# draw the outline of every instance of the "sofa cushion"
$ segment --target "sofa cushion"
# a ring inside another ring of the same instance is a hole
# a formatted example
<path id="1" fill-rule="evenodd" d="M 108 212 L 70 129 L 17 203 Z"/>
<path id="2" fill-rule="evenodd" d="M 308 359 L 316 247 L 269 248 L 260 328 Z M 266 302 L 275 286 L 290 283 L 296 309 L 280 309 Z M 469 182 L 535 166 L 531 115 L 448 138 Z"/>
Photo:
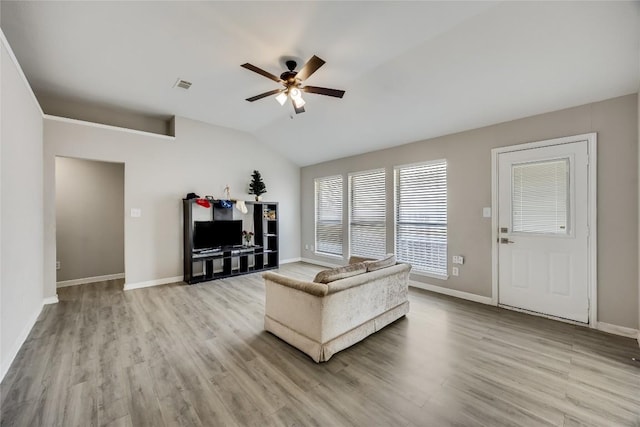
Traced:
<path id="1" fill-rule="evenodd" d="M 345 266 L 322 271 L 318 273 L 315 277 L 313 281 L 317 283 L 321 283 L 326 284 L 338 280 L 354 276 L 365 273 L 367 269 L 364 263 L 356 263 Z"/>
<path id="2" fill-rule="evenodd" d="M 379 260 L 373 261 L 364 261 L 363 263 L 366 267 L 367 272 L 375 271 L 384 268 L 392 266 L 396 264 L 396 258 L 394 254 L 388 254 L 385 258 Z"/>

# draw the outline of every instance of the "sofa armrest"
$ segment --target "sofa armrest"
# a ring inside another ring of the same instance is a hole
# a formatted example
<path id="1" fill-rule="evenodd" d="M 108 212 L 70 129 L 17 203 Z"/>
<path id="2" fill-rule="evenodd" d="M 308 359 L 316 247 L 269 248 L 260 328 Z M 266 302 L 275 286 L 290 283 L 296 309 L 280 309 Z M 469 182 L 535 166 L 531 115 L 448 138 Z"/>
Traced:
<path id="1" fill-rule="evenodd" d="M 325 284 L 306 281 L 296 279 L 273 272 L 266 272 L 261 275 L 264 279 L 284 286 L 302 291 L 315 296 L 321 297 L 327 295 L 328 291 L 328 286 Z"/>

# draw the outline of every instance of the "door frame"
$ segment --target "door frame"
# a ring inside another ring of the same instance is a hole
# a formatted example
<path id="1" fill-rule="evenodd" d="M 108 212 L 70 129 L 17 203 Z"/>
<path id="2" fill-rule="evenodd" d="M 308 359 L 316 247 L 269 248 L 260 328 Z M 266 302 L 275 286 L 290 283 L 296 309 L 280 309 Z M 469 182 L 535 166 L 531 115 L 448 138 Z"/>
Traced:
<path id="1" fill-rule="evenodd" d="M 588 255 L 587 259 L 588 295 L 589 301 L 588 326 L 595 329 L 597 325 L 597 133 L 583 134 L 496 148 L 491 150 L 492 183 L 492 293 L 492 305 L 503 307 L 499 304 L 499 294 L 498 271 L 499 266 L 498 249 L 498 211 L 498 183 L 499 179 L 498 168 L 498 158 L 500 154 L 506 153 L 578 142 L 587 141 L 588 158 L 587 175 L 587 199 L 588 209 L 587 216 L 588 232 L 587 247 Z M 521 311 L 570 323 L 585 325 L 582 323 L 520 309 L 514 309 L 516 311 Z M 503 308 L 512 309 L 511 307 L 504 306 Z"/>

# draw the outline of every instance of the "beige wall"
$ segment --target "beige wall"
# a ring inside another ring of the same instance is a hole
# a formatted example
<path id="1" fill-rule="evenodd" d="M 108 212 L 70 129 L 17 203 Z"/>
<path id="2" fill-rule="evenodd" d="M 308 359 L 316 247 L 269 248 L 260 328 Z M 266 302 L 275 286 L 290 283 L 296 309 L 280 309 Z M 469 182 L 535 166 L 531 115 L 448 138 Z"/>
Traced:
<path id="1" fill-rule="evenodd" d="M 44 121 L 45 227 L 45 295 L 55 295 L 55 157 L 59 156 L 125 163 L 125 271 L 127 284 L 137 284 L 182 276 L 182 199 L 189 192 L 222 198 L 224 186 L 231 185 L 231 197 L 249 200 L 254 198 L 246 193 L 253 169 L 261 171 L 268 192 L 263 196 L 266 201 L 278 201 L 280 213 L 280 260 L 299 258 L 300 234 L 299 167 L 259 143 L 250 134 L 177 117 L 175 126 L 176 134 L 175 140 L 137 133 L 48 119 Z M 135 218 L 129 216 L 130 208 L 140 208 L 143 216 Z"/>
<path id="2" fill-rule="evenodd" d="M 1 234 L 0 257 L 0 378 L 3 377 L 41 311 L 43 300 L 42 280 L 43 242 L 43 202 L 42 143 L 43 121 L 40 109 L 29 87 L 23 79 L 17 66 L 9 55 L 7 46 L 2 42 L 0 46 L 0 127 L 0 226 Z"/>
<path id="3" fill-rule="evenodd" d="M 57 271 L 57 282 L 124 273 L 124 164 L 58 157 L 55 161 L 56 227 L 56 245 L 57 259 L 61 264 L 61 269 Z"/>
<path id="4" fill-rule="evenodd" d="M 144 115 L 137 112 L 125 110 L 87 102 L 86 100 L 80 100 L 64 98 L 43 93 L 38 93 L 38 100 L 45 114 L 75 119 L 138 130 L 165 135 L 174 135 L 171 125 L 171 117 L 165 117 Z"/>
<path id="5" fill-rule="evenodd" d="M 387 186 L 388 200 L 393 200 L 393 166 L 437 159 L 448 159 L 448 234 L 449 270 L 452 255 L 465 255 L 465 263 L 460 269 L 460 277 L 450 276 L 447 281 L 413 275 L 414 279 L 434 285 L 481 296 L 492 297 L 491 218 L 482 218 L 482 208 L 491 206 L 491 148 L 592 132 L 598 132 L 598 321 L 633 328 L 638 328 L 638 238 L 638 218 L 638 110 L 637 93 L 622 97 L 491 126 L 310 166 L 301 169 L 302 233 L 301 250 L 303 258 L 332 263 L 341 263 L 346 261 L 321 256 L 303 248 L 307 245 L 314 245 L 314 178 L 342 173 L 345 178 L 345 207 L 346 203 L 346 177 L 347 173 L 385 167 L 387 172 Z M 387 216 L 387 251 L 393 251 L 393 209 L 390 203 Z M 347 231 L 345 226 L 345 258 L 347 253 Z M 343 222 L 347 223 L 346 208 Z"/>

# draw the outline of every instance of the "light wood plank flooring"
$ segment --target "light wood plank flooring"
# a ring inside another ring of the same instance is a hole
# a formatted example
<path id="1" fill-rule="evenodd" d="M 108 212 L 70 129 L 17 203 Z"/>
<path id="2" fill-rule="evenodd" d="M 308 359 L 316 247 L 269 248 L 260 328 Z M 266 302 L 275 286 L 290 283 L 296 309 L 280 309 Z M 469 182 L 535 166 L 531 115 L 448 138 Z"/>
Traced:
<path id="1" fill-rule="evenodd" d="M 410 314 L 321 365 L 263 330 L 264 288 L 260 273 L 190 286 L 179 284 L 122 292 L 122 280 L 59 289 L 60 304 L 46 306 L 1 386 L 1 425 L 6 426 L 307 426 L 539 426 L 640 426 L 640 367 L 629 359 L 640 354 L 636 341 L 596 331 L 412 289 Z M 299 263 L 283 266 L 283 273 L 298 277 L 312 277 L 320 268 Z"/>

